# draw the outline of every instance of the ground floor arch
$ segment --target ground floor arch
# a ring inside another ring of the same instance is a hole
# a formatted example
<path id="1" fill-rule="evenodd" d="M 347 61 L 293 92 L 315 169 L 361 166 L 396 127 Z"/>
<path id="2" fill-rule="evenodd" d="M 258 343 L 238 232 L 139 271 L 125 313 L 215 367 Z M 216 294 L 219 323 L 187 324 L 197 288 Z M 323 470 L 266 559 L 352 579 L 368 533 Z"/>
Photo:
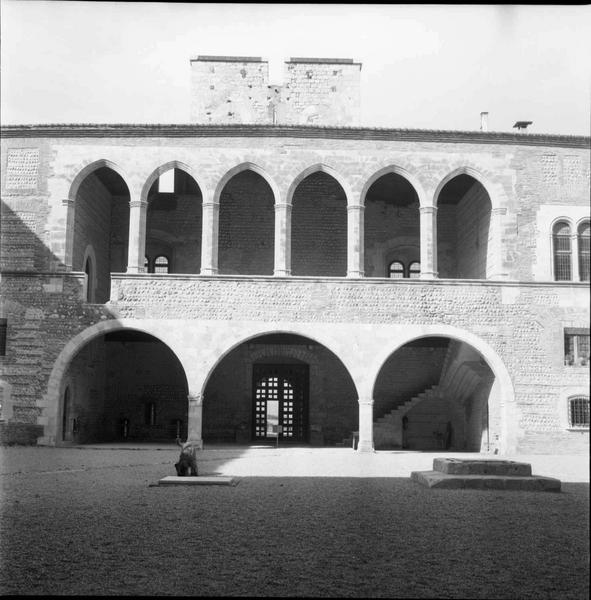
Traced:
<path id="1" fill-rule="evenodd" d="M 59 367 L 60 375 L 54 390 L 57 395 L 53 422 L 52 433 L 57 444 L 116 442 L 173 442 L 176 436 L 186 438 L 188 426 L 187 382 L 183 367 L 173 351 L 156 337 L 138 329 L 111 327 L 78 344 L 67 360 Z"/>
<path id="2" fill-rule="evenodd" d="M 203 393 L 203 442 L 274 443 L 288 443 L 322 445 L 341 445 L 358 427 L 358 408 L 356 388 L 350 375 L 340 359 L 324 345 L 306 336 L 283 332 L 256 336 L 236 346 L 221 359 L 209 377 Z"/>
<path id="3" fill-rule="evenodd" d="M 373 392 L 374 404 L 373 440 L 376 450 L 394 448 L 428 451 L 441 450 L 475 452 L 499 452 L 502 434 L 501 384 L 483 353 L 466 341 L 456 337 L 442 335 L 418 336 L 402 344 L 384 362 L 377 376 Z"/>

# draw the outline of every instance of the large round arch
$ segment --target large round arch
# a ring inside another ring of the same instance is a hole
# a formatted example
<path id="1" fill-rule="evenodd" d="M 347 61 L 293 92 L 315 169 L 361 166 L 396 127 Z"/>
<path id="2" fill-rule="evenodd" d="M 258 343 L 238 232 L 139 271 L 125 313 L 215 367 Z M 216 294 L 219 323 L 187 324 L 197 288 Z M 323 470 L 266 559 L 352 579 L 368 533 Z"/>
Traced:
<path id="1" fill-rule="evenodd" d="M 223 354 L 209 373 L 203 388 L 203 438 L 206 443 L 291 443 L 321 445 L 343 445 L 358 428 L 358 395 L 352 378 L 342 361 L 326 346 L 311 337 L 286 331 L 276 331 L 252 336 L 235 344 Z"/>
<path id="2" fill-rule="evenodd" d="M 453 431 L 451 446 L 453 450 L 509 453 L 515 451 L 517 434 L 507 423 L 514 418 L 515 405 L 513 385 L 506 367 L 494 349 L 482 339 L 470 332 L 450 326 L 423 326 L 419 335 L 414 334 L 399 337 L 396 345 L 384 351 L 377 360 L 373 387 L 374 407 L 374 443 L 377 448 L 408 446 L 412 449 L 441 449 L 450 422 Z M 414 440 L 402 440 L 404 415 L 415 430 L 407 432 L 407 436 L 414 436 Z"/>
<path id="3" fill-rule="evenodd" d="M 67 441 L 79 443 L 124 441 L 149 442 L 174 441 L 176 436 L 186 437 L 188 425 L 188 384 L 184 367 L 173 349 L 155 332 L 138 324 L 126 325 L 116 321 L 94 324 L 68 342 L 56 360 L 49 378 L 44 413 L 45 426 L 43 442 L 51 444 Z M 69 405 L 66 419 L 64 403 L 67 397 Z"/>

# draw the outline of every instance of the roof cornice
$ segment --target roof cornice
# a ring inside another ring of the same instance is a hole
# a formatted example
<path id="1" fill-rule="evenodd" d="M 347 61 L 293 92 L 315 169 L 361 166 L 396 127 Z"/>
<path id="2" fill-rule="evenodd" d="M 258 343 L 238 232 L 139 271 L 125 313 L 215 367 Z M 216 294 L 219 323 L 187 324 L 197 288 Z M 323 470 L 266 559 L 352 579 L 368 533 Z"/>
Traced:
<path id="1" fill-rule="evenodd" d="M 290 125 L 228 124 L 226 125 L 194 124 L 25 124 L 0 126 L 0 136 L 6 138 L 121 138 L 162 137 L 166 138 L 249 137 L 272 137 L 355 140 L 399 141 L 521 145 L 590 148 L 591 138 L 586 136 L 498 132 L 378 128 L 366 127 L 345 127 Z"/>

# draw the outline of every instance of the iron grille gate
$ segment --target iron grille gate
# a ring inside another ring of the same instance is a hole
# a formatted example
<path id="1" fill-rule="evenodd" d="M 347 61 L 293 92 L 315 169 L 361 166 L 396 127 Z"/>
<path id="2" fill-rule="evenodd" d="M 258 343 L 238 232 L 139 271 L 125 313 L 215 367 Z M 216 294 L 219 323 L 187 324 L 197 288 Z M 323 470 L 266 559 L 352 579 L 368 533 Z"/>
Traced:
<path id="1" fill-rule="evenodd" d="M 274 439 L 278 436 L 285 441 L 306 441 L 307 437 L 308 389 L 309 382 L 308 365 L 298 365 L 262 364 L 253 366 L 253 438 L 258 439 Z"/>

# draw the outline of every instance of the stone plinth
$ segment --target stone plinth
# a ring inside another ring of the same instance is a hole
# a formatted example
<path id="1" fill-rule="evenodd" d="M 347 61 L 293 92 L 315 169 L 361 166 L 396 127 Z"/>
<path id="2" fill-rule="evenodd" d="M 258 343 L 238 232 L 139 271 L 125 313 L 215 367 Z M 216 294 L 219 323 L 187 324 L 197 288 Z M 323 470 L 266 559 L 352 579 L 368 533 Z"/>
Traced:
<path id="1" fill-rule="evenodd" d="M 433 471 L 411 472 L 411 480 L 431 488 L 458 489 L 485 489 L 531 491 L 546 491 L 561 492 L 561 481 L 554 478 L 531 475 L 531 464 L 499 460 L 471 460 L 436 458 L 433 462 Z"/>
<path id="2" fill-rule="evenodd" d="M 446 474 L 469 475 L 488 475 L 511 476 L 518 476 L 527 477 L 532 475 L 531 465 L 527 463 L 522 463 L 506 460 L 467 460 L 451 458 L 435 458 L 433 462 L 433 470 Z"/>

